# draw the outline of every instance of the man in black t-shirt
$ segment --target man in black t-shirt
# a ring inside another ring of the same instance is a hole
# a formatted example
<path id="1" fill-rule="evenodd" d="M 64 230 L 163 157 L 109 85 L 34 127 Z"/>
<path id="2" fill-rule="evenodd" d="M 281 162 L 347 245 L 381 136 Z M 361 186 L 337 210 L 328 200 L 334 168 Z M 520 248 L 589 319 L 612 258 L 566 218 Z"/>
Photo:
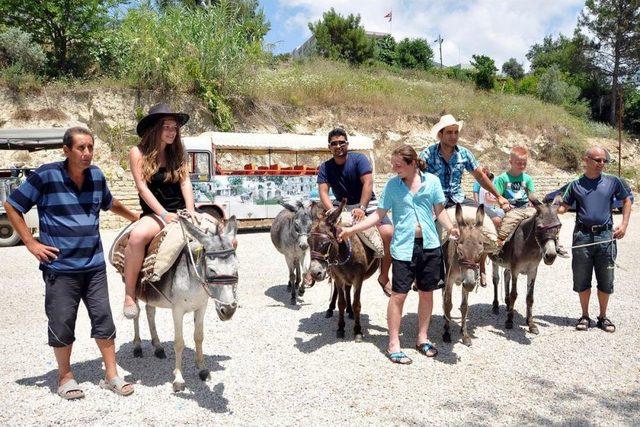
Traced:
<path id="1" fill-rule="evenodd" d="M 328 140 L 329 149 L 332 154 L 332 158 L 322 163 L 319 169 L 317 181 L 321 203 L 326 210 L 332 209 L 334 204 L 329 195 L 329 189 L 331 189 L 337 202 L 347 198 L 346 209 L 351 212 L 354 222 L 362 220 L 369 210 L 375 210 L 376 200 L 373 191 L 373 182 L 372 167 L 367 157 L 362 154 L 348 151 L 348 138 L 346 132 L 340 128 L 336 128 L 329 133 Z M 389 271 L 391 263 L 390 248 L 390 243 L 393 233 L 393 226 L 387 216 L 377 225 L 384 244 L 384 256 L 381 261 L 381 268 L 378 282 L 386 295 L 390 297 L 391 285 L 389 278 Z"/>

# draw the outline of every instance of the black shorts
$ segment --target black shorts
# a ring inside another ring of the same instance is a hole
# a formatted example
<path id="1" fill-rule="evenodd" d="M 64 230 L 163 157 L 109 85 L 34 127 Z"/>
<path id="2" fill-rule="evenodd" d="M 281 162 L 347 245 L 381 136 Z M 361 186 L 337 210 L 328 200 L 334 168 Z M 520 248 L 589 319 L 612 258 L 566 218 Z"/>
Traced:
<path id="1" fill-rule="evenodd" d="M 80 299 L 85 303 L 91 322 L 91 337 L 98 339 L 115 339 L 116 332 L 109 303 L 106 270 L 103 268 L 99 270 L 85 273 L 58 273 L 48 269 L 42 273 L 46 285 L 45 296 L 45 309 L 48 320 L 48 344 L 53 347 L 64 347 L 72 344 L 75 340 L 75 325 Z"/>
<path id="2" fill-rule="evenodd" d="M 411 261 L 405 261 L 394 259 L 392 261 L 392 288 L 393 292 L 407 294 L 411 288 L 414 280 L 419 291 L 429 292 L 444 287 L 444 266 L 442 262 L 442 253 L 440 247 L 433 249 L 423 249 L 423 238 L 415 238 L 412 259 Z"/>

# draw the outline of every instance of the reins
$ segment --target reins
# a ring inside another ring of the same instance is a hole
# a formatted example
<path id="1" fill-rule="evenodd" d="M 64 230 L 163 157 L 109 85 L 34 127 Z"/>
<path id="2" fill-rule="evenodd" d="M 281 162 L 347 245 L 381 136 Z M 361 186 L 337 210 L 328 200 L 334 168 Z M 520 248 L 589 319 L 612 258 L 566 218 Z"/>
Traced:
<path id="1" fill-rule="evenodd" d="M 330 257 L 331 246 L 330 245 L 326 253 L 322 253 L 311 249 L 310 254 L 312 260 L 320 260 L 326 262 L 330 266 L 341 266 L 347 263 L 352 257 L 352 252 L 351 239 L 350 237 L 344 241 L 347 248 L 347 254 L 345 258 L 341 260 L 330 261 L 329 257 Z M 311 232 L 310 235 L 319 237 L 332 244 L 331 237 L 327 233 Z M 338 247 L 338 256 L 339 254 L 339 245 Z"/>

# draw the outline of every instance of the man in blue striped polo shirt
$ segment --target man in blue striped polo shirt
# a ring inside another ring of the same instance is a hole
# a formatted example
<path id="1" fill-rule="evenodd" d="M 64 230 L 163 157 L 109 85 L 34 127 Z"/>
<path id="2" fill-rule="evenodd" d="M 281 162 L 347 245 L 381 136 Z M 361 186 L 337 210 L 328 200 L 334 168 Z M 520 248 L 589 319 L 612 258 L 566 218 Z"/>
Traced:
<path id="1" fill-rule="evenodd" d="M 84 397 L 84 393 L 74 378 L 70 365 L 76 318 L 80 300 L 84 302 L 91 320 L 91 336 L 95 338 L 103 358 L 107 375 L 100 385 L 121 395 L 130 395 L 134 388 L 118 376 L 115 357 L 115 327 L 110 309 L 105 264 L 99 230 L 99 210 L 109 210 L 131 221 L 136 221 L 140 217 L 111 196 L 105 177 L 99 167 L 91 165 L 94 143 L 93 135 L 84 128 L 75 127 L 67 130 L 63 138 L 65 161 L 45 164 L 32 173 L 22 185 L 13 192 L 4 204 L 10 222 L 17 231 L 28 250 L 39 260 L 45 284 L 45 309 L 48 320 L 48 344 L 53 347 L 58 365 L 58 394 L 64 399 L 70 400 Z M 38 209 L 40 235 L 38 241 L 31 235 L 21 214 L 30 210 L 35 205 Z"/>

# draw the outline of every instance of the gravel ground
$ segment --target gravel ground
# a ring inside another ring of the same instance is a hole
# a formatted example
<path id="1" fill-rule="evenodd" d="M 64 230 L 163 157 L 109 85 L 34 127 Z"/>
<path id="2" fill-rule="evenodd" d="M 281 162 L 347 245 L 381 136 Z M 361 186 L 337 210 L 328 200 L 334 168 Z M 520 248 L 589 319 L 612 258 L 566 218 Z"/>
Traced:
<path id="1" fill-rule="evenodd" d="M 0 424 L 121 424 L 228 423 L 241 425 L 354 424 L 552 424 L 638 424 L 640 420 L 640 321 L 636 311 L 639 293 L 636 276 L 640 271 L 634 249 L 640 245 L 639 214 L 634 212 L 627 238 L 620 241 L 616 287 L 610 306 L 610 316 L 619 329 L 614 335 L 595 329 L 579 333 L 572 328 L 580 312 L 577 297 L 571 290 L 570 260 L 558 259 L 553 267 L 540 266 L 534 312 L 541 333 L 535 337 L 523 329 L 525 306 L 523 285 L 516 305 L 515 329 L 504 330 L 505 307 L 497 317 L 491 313 L 492 289 L 481 289 L 472 295 L 469 317 L 473 346 L 463 346 L 456 326 L 452 330 L 453 344 L 444 344 L 441 339 L 443 322 L 440 292 L 436 296 L 430 336 L 441 352 L 436 359 L 427 359 L 413 350 L 417 320 L 417 296 L 412 294 L 405 305 L 402 344 L 415 362 L 409 366 L 392 365 L 383 354 L 386 347 L 386 300 L 373 278 L 365 283 L 363 293 L 364 343 L 353 343 L 352 322 L 347 321 L 347 340 L 335 338 L 336 320 L 323 318 L 331 290 L 325 282 L 307 291 L 299 306 L 289 307 L 285 259 L 275 251 L 266 232 L 239 235 L 240 283 L 240 307 L 230 322 L 220 322 L 211 306 L 206 316 L 204 350 L 212 378 L 201 383 L 193 362 L 193 321 L 186 317 L 184 371 L 187 391 L 175 395 L 171 390 L 173 355 L 171 314 L 168 310 L 158 310 L 158 329 L 169 359 L 153 358 L 146 322 L 142 323 L 144 359 L 132 358 L 133 325 L 120 315 L 124 288 L 114 268 L 108 267 L 113 312 L 116 318 L 118 362 L 127 379 L 136 382 L 135 394 L 124 399 L 97 387 L 103 371 L 84 307 L 80 310 L 72 361 L 77 380 L 85 388 L 86 399 L 66 403 L 53 393 L 56 387 L 56 367 L 51 350 L 46 345 L 46 319 L 43 307 L 43 284 L 36 263 L 24 247 L 1 248 L 0 298 L 8 306 L 0 312 L 0 379 L 2 386 Z M 562 242 L 569 247 L 573 214 L 563 216 Z M 107 249 L 116 233 L 104 232 L 104 244 Z M 457 288 L 454 292 L 454 308 L 461 299 Z M 459 324 L 459 311 L 454 309 L 454 322 Z M 597 306 L 594 298 L 591 305 L 595 317 Z"/>

